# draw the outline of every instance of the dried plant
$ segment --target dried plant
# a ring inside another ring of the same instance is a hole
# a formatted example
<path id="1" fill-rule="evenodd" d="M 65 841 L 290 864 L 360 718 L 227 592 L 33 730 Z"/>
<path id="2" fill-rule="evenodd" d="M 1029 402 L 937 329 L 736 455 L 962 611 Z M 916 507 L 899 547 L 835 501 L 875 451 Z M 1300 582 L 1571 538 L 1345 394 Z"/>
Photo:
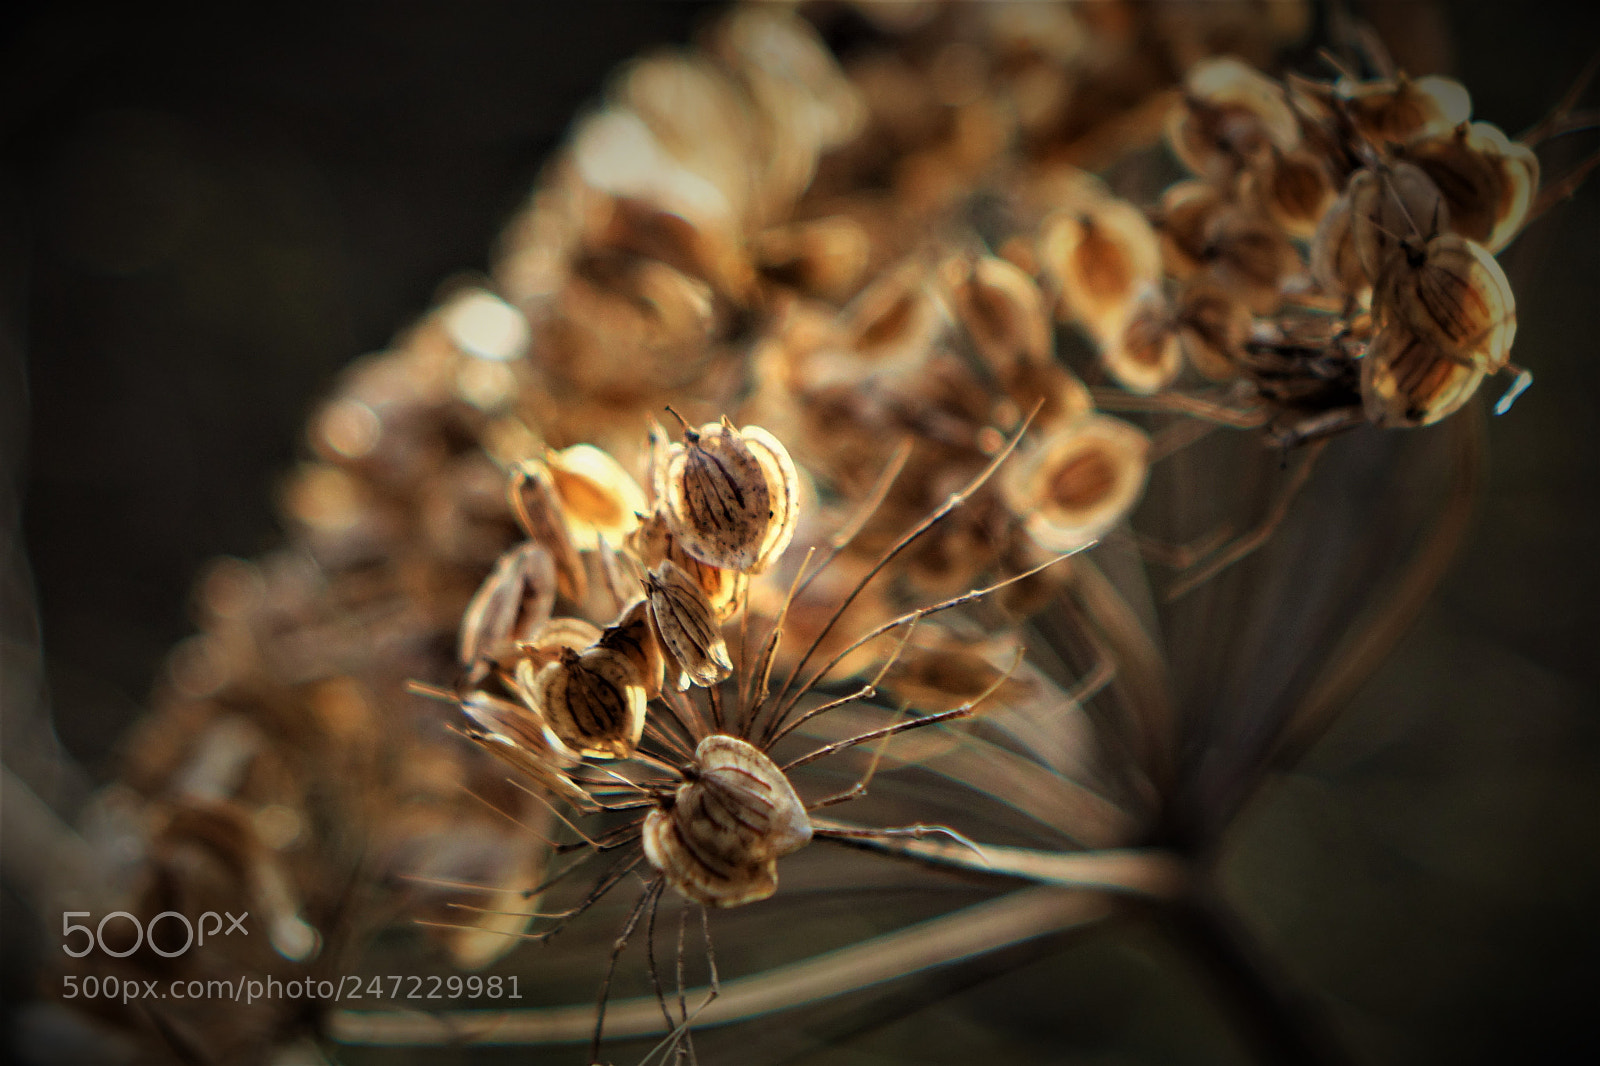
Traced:
<path id="1" fill-rule="evenodd" d="M 311 420 L 313 449 L 285 492 L 289 545 L 260 561 L 219 563 L 202 581 L 203 629 L 174 654 L 173 684 L 131 743 L 121 782 L 102 793 L 85 833 L 99 853 L 133 856 L 88 906 L 149 921 L 165 911 L 248 910 L 266 924 L 246 947 L 171 960 L 148 946 L 78 964 L 81 977 L 320 980 L 450 966 L 526 977 L 529 1002 L 426 1014 L 307 996 L 246 1005 L 97 1003 L 149 1058 L 263 1063 L 306 1046 L 589 1042 L 592 1061 L 641 1036 L 644 1061 L 695 1059 L 694 1033 L 1126 915 L 1151 915 L 1238 993 L 1241 1024 L 1262 1061 L 1339 1061 L 1340 1037 L 1286 981 L 1257 962 L 1215 879 L 1228 832 L 1263 783 L 1301 759 L 1410 622 L 1462 538 L 1478 472 L 1482 425 L 1468 405 L 1487 376 L 1510 374 L 1502 414 L 1532 377 L 1511 360 L 1516 296 L 1495 255 L 1580 180 L 1592 161 L 1549 180 L 1534 148 L 1581 125 L 1571 100 L 1522 142 L 1474 116 L 1461 83 L 1398 73 L 1369 35 L 1340 36 L 1312 73 L 1273 74 L 1275 54 L 1307 36 L 1306 5 L 832 4 L 736 7 L 707 26 L 696 49 L 638 59 L 573 131 L 506 232 L 489 277 L 460 287 L 384 352 L 351 366 Z M 771 928 L 792 921 L 790 947 L 827 919 L 783 904 L 795 895 L 887 884 L 961 886 L 955 909 L 795 959 L 765 947 Z M 611 993 L 630 941 L 644 961 L 627 997 Z M 589 965 L 600 1000 L 580 1009 L 572 975 Z"/>

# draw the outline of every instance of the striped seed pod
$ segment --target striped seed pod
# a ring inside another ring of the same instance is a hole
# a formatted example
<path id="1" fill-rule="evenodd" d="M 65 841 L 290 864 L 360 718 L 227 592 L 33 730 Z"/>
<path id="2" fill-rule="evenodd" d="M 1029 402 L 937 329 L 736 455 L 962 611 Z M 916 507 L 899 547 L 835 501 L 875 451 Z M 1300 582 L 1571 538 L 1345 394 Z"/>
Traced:
<path id="1" fill-rule="evenodd" d="M 645 682 L 634 662 L 622 652 L 596 646 L 580 653 L 567 647 L 560 650 L 558 659 L 533 673 L 529 660 L 518 665 L 517 686 L 561 742 L 570 749 L 582 755 L 597 758 L 627 758 L 635 752 L 645 721 Z"/>
<path id="2" fill-rule="evenodd" d="M 685 427 L 683 443 L 670 446 L 660 477 L 661 490 L 658 496 L 674 538 L 690 555 L 710 565 L 731 571 L 762 572 L 789 545 L 798 517 L 798 474 L 784 446 L 765 430 L 751 425 L 737 430 L 725 419 L 720 423 L 707 423 L 698 430 Z"/>
<path id="3" fill-rule="evenodd" d="M 664 560 L 657 568 L 648 573 L 646 583 L 649 612 L 656 633 L 677 662 L 687 679 L 700 686 L 713 685 L 732 673 L 732 665 L 725 642 L 718 628 L 713 610 L 703 590 L 691 577 L 669 560 Z"/>

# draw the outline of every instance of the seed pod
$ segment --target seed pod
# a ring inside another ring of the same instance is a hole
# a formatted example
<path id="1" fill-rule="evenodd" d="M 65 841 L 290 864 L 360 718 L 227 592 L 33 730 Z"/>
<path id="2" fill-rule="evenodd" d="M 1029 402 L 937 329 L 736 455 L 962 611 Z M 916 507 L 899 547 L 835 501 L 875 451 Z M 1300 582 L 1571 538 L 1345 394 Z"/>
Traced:
<path id="1" fill-rule="evenodd" d="M 1343 81 L 1337 86 L 1343 111 L 1353 128 L 1377 148 L 1389 143 L 1402 144 L 1415 137 L 1443 133 L 1466 121 L 1471 113 L 1470 95 L 1460 83 L 1450 78 L 1431 76 L 1413 80 L 1402 74 L 1393 80 L 1358 83 Z"/>
<path id="2" fill-rule="evenodd" d="M 767 756 L 743 739 L 715 733 L 699 742 L 688 778 L 677 790 L 670 808 L 651 811 L 644 823 L 643 842 L 646 858 L 683 896 L 708 906 L 732 907 L 770 897 L 777 888 L 776 860 L 806 845 L 813 833 L 805 808 L 785 776 Z"/>
<path id="3" fill-rule="evenodd" d="M 472 691 L 459 700 L 460 709 L 472 723 L 469 735 L 484 748 L 546 787 L 572 801 L 587 804 L 587 798 L 570 779 L 565 771 L 578 763 L 578 759 L 548 727 L 541 716 L 531 709 L 480 691 Z"/>
<path id="4" fill-rule="evenodd" d="M 546 464 L 534 460 L 523 463 L 513 469 L 509 489 L 509 501 L 519 524 L 530 539 L 548 552 L 554 564 L 561 594 L 574 601 L 582 601 L 587 593 L 587 574 L 572 539 L 564 507 Z"/>
<path id="5" fill-rule="evenodd" d="M 691 682 L 703 686 L 713 685 L 731 674 L 732 666 L 726 645 L 717 626 L 709 600 L 696 582 L 668 559 L 648 574 L 646 582 L 650 615 L 657 633 Z"/>
<path id="6" fill-rule="evenodd" d="M 1191 280 L 1180 294 L 1177 313 L 1180 345 L 1184 355 L 1200 374 L 1213 381 L 1228 381 L 1238 376 L 1238 367 L 1251 326 L 1251 318 L 1247 306 L 1236 296 L 1204 275 Z"/>
<path id="7" fill-rule="evenodd" d="M 1450 134 L 1416 140 L 1406 146 L 1403 155 L 1429 175 L 1449 206 L 1450 228 L 1457 234 L 1484 245 L 1493 254 L 1504 248 L 1522 227 L 1539 186 L 1540 168 L 1537 156 L 1525 145 L 1509 140 L 1501 130 L 1490 123 L 1460 124 Z"/>
<path id="8" fill-rule="evenodd" d="M 618 545 L 638 524 L 638 514 L 648 509 L 644 494 L 630 475 L 609 454 L 591 445 L 579 444 L 558 452 L 548 452 L 542 465 L 561 502 L 569 534 L 575 548 L 581 551 L 595 550 L 601 538 Z"/>
<path id="9" fill-rule="evenodd" d="M 664 472 L 664 512 L 671 532 L 683 549 L 702 562 L 724 569 L 761 573 L 789 545 L 798 517 L 798 474 L 783 445 L 760 427 L 748 426 L 737 430 L 725 419 L 720 423 L 707 423 L 698 431 L 685 429 L 684 443 L 670 446 Z"/>
<path id="10" fill-rule="evenodd" d="M 1301 261 L 1293 245 L 1271 221 L 1255 210 L 1235 205 L 1214 212 L 1207 223 L 1205 238 L 1209 272 L 1214 280 L 1241 298 L 1257 314 L 1270 314 L 1281 303 L 1280 284 L 1283 279 L 1301 268 Z"/>
<path id="11" fill-rule="evenodd" d="M 1374 284 L 1397 255 L 1402 241 L 1424 242 L 1449 228 L 1449 209 L 1437 187 L 1424 171 L 1410 163 L 1399 162 L 1358 171 L 1351 178 L 1346 193 L 1350 201 L 1352 238 L 1356 254 L 1366 278 Z"/>
<path id="12" fill-rule="evenodd" d="M 724 622 L 736 611 L 739 576 L 738 572 L 717 567 L 703 562 L 684 551 L 673 536 L 664 515 L 658 510 L 641 519 L 640 526 L 626 541 L 627 550 L 640 565 L 648 570 L 669 559 L 693 579 L 706 594 L 718 623 Z"/>
<path id="13" fill-rule="evenodd" d="M 1196 180 L 1184 180 L 1170 185 L 1163 194 L 1155 221 L 1165 271 L 1174 278 L 1186 279 L 1205 266 L 1207 225 L 1212 215 L 1228 203 L 1219 189 L 1207 182 Z"/>
<path id="14" fill-rule="evenodd" d="M 1376 285 L 1373 305 L 1380 332 L 1398 323 L 1422 341 L 1457 361 L 1470 362 L 1493 374 L 1506 364 L 1516 329 L 1515 304 L 1509 281 L 1496 260 L 1479 244 L 1446 232 L 1421 245 L 1408 243 Z"/>
<path id="15" fill-rule="evenodd" d="M 458 657 L 465 668 L 485 659 L 498 661 L 509 654 L 514 641 L 527 639 L 529 634 L 549 617 L 555 603 L 557 580 L 556 569 L 550 554 L 540 545 L 529 541 L 503 554 L 473 597 L 464 613 L 459 633 Z"/>
<path id="16" fill-rule="evenodd" d="M 948 260 L 941 273 L 956 318 L 987 365 L 999 375 L 1018 362 L 1046 363 L 1052 361 L 1051 326 L 1040 292 L 1031 277 L 1003 259 L 985 256 L 970 261 L 960 257 Z"/>
<path id="17" fill-rule="evenodd" d="M 599 646 L 621 652 L 633 662 L 644 682 L 647 698 L 654 698 L 660 694 L 664 680 L 665 666 L 663 654 L 650 619 L 648 599 L 639 597 L 623 610 L 615 621 L 597 636 Z"/>
<path id="18" fill-rule="evenodd" d="M 544 720 L 565 746 L 583 756 L 598 758 L 626 758 L 632 755 L 641 736 L 645 718 L 645 682 L 633 661 L 620 651 L 596 647 L 580 653 L 566 647 L 560 651 L 558 660 L 547 664 L 532 677 L 528 661 L 518 665 L 517 685 L 531 697 L 531 706 L 542 714 Z"/>
<path id="19" fill-rule="evenodd" d="M 1275 152 L 1253 168 L 1253 178 L 1258 200 L 1270 219 L 1291 237 L 1309 239 L 1315 232 L 1321 219 L 1337 193 L 1326 167 L 1317 155 L 1304 148 L 1285 153 Z"/>
<path id="20" fill-rule="evenodd" d="M 752 251 L 757 262 L 767 276 L 823 299 L 841 300 L 855 289 L 869 263 L 871 246 L 866 230 L 854 219 L 840 215 L 797 222 L 763 231 L 753 243 Z"/>
<path id="21" fill-rule="evenodd" d="M 1027 531 L 1041 547 L 1061 553 L 1090 545 L 1125 516 L 1141 495 L 1147 472 L 1148 436 L 1132 425 L 1108 416 L 1091 414 L 1039 442 L 1035 451 L 1008 471 L 1001 484 L 1006 501 L 1023 522 Z"/>
<path id="22" fill-rule="evenodd" d="M 840 314 L 839 323 L 845 349 L 855 357 L 863 374 L 909 374 L 920 370 L 949 324 L 943 310 L 930 287 L 927 267 L 913 260 L 892 269 L 857 296 Z"/>
<path id="23" fill-rule="evenodd" d="M 548 619 L 517 643 L 517 648 L 520 658 L 530 662 L 534 674 L 545 665 L 558 660 L 562 650 L 568 649 L 580 652 L 594 645 L 601 635 L 599 628 L 584 619 L 565 617 Z"/>
<path id="24" fill-rule="evenodd" d="M 1361 388 L 1364 411 L 1368 420 L 1381 427 L 1413 427 L 1433 424 L 1459 409 L 1476 390 L 1486 373 L 1484 367 L 1452 358 L 1396 323 L 1379 331 L 1361 362 Z"/>
<path id="25" fill-rule="evenodd" d="M 1271 150 L 1290 151 L 1299 143 L 1299 126 L 1279 84 L 1234 57 L 1203 59 L 1192 67 L 1185 81 L 1183 106 L 1173 109 L 1167 128 L 1168 142 L 1175 154 L 1193 173 L 1220 183 L 1226 182 L 1241 166 Z"/>
<path id="26" fill-rule="evenodd" d="M 1178 338 L 1176 319 L 1159 287 L 1149 285 L 1134 301 L 1127 316 L 1109 343 L 1101 347 L 1101 362 L 1116 381 L 1131 392 L 1148 395 L 1159 391 L 1174 381 L 1182 369 L 1183 358 Z"/>
<path id="27" fill-rule="evenodd" d="M 1310 245 L 1310 268 L 1318 286 L 1330 294 L 1345 296 L 1363 305 L 1370 301 L 1372 281 L 1365 271 L 1357 254 L 1353 236 L 1351 200 L 1348 191 L 1336 199 L 1324 214 Z"/>
<path id="28" fill-rule="evenodd" d="M 1161 277 L 1161 256 L 1155 233 L 1143 213 L 1128 202 L 1109 198 L 1074 214 L 1060 213 L 1045 222 L 1041 244 L 1041 259 L 1059 284 L 1064 299 L 1061 310 L 1085 324 L 1096 337 L 1105 337 L 1114 329 L 1142 285 L 1155 282 Z"/>

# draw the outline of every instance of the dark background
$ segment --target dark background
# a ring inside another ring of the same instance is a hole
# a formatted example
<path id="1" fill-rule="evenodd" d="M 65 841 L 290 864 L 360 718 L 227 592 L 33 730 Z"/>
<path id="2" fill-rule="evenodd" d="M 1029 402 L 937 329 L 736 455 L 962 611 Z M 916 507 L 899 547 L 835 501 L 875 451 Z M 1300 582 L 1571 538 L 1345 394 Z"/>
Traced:
<path id="1" fill-rule="evenodd" d="M 113 773 L 116 736 L 141 709 L 167 649 L 188 632 L 187 591 L 200 563 L 219 554 L 253 555 L 275 543 L 274 486 L 298 453 L 305 410 L 346 361 L 383 345 L 455 271 L 483 269 L 496 231 L 525 195 L 543 159 L 613 65 L 653 43 L 685 41 L 706 10 L 694 4 L 405 3 L 217 10 L 54 4 L 7 15 L 0 75 L 0 451 L 4 466 L 5 759 L 69 817 L 85 786 Z M 1600 724 L 1600 564 L 1600 201 L 1594 181 L 1503 255 L 1519 300 L 1517 356 L 1538 378 L 1511 414 L 1491 423 L 1491 481 L 1470 543 L 1419 625 L 1302 772 L 1270 789 L 1243 820 L 1228 867 L 1231 889 L 1259 932 L 1330 1005 L 1364 1054 L 1383 1063 L 1538 1061 L 1579 1038 L 1600 1051 L 1591 1015 L 1600 997 Z M 1107 934 L 1067 952 L 984 972 L 957 1023 L 936 1003 L 847 1039 L 828 1062 L 981 1060 L 1001 1030 L 1041 1061 L 1070 1045 L 1084 1062 L 1227 1061 L 1235 1052 L 1203 1005 L 1203 992 L 1154 943 Z M 1376 14 L 1410 34 L 1416 69 L 1453 50 L 1478 114 L 1515 134 L 1560 96 L 1600 41 L 1600 12 L 1583 6 L 1451 4 L 1442 29 L 1427 4 L 1384 5 Z M 25 957 L 43 943 L 9 887 L 2 912 L 7 1003 L 29 990 Z M 42 709 L 87 780 L 44 770 L 52 739 L 32 711 Z M 1570 138 L 1568 164 L 1600 141 L 1593 133 Z M 1076 988 L 1078 999 L 1040 998 L 1048 988 Z"/>

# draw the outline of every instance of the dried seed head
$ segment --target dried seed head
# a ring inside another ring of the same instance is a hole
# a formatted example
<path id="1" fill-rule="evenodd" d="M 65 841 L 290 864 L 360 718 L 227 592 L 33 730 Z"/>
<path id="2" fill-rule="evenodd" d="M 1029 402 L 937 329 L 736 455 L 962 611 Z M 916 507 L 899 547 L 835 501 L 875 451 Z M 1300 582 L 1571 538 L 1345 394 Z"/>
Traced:
<path id="1" fill-rule="evenodd" d="M 948 260 L 941 273 L 956 318 L 988 366 L 1000 375 L 1018 362 L 1042 364 L 1052 361 L 1051 325 L 1040 293 L 1032 278 L 1008 261 L 985 255 L 974 260 L 959 257 Z"/>
<path id="2" fill-rule="evenodd" d="M 929 283 L 928 269 L 921 262 L 909 261 L 889 271 L 859 294 L 840 314 L 838 324 L 844 347 L 854 358 L 860 375 L 910 374 L 920 371 L 948 327 L 948 320 Z"/>
<path id="3" fill-rule="evenodd" d="M 621 611 L 616 620 L 601 633 L 596 633 L 599 646 L 624 653 L 634 664 L 644 681 L 647 698 L 654 698 L 660 694 L 664 680 L 665 660 L 651 620 L 648 599 L 639 597 Z"/>
<path id="4" fill-rule="evenodd" d="M 618 545 L 638 526 L 638 514 L 647 509 L 645 495 L 633 478 L 607 453 L 589 444 L 579 444 L 561 451 L 547 454 L 543 466 L 561 502 L 571 540 L 578 551 L 595 550 L 601 538 Z"/>
<path id="5" fill-rule="evenodd" d="M 587 593 L 587 574 L 572 538 L 564 507 L 549 470 L 544 463 L 534 460 L 517 465 L 512 472 L 509 489 L 509 500 L 518 522 L 531 541 L 548 552 L 554 564 L 561 594 L 574 601 L 581 601 Z"/>
<path id="6" fill-rule="evenodd" d="M 664 560 L 656 569 L 649 572 L 646 582 L 650 614 L 657 634 L 690 681 L 701 686 L 714 685 L 732 673 L 732 664 L 709 601 L 697 582 L 669 560 Z"/>
<path id="7" fill-rule="evenodd" d="M 1247 307 L 1235 294 L 1205 277 L 1197 277 L 1187 284 L 1179 298 L 1177 315 L 1180 345 L 1184 355 L 1199 373 L 1212 381 L 1228 381 L 1237 376 L 1239 364 L 1251 326 L 1251 318 Z"/>
<path id="8" fill-rule="evenodd" d="M 1354 129 L 1374 145 L 1402 144 L 1413 138 L 1446 132 L 1467 120 L 1471 112 L 1470 96 L 1460 83 L 1450 78 L 1430 76 L 1412 80 L 1402 74 L 1394 80 L 1359 83 L 1341 82 L 1338 88 L 1343 110 Z"/>
<path id="9" fill-rule="evenodd" d="M 644 824 L 643 843 L 647 860 L 684 896 L 708 906 L 731 907 L 767 898 L 777 890 L 776 860 L 807 844 L 813 832 L 805 808 L 785 776 L 767 756 L 743 739 L 715 733 L 700 742 L 685 782 L 678 788 L 670 808 L 651 811 Z"/>
<path id="10" fill-rule="evenodd" d="M 843 299 L 855 289 L 868 265 L 872 247 L 866 231 L 856 220 L 841 215 L 797 222 L 769 229 L 760 234 L 753 243 L 754 257 L 766 275 L 817 297 L 833 300 Z"/>
<path id="11" fill-rule="evenodd" d="M 1460 125 L 1448 134 L 1420 139 L 1407 144 L 1403 155 L 1429 175 L 1449 206 L 1450 227 L 1455 233 L 1484 245 L 1493 254 L 1504 248 L 1522 227 L 1539 186 L 1540 169 L 1537 157 L 1526 145 L 1509 140 L 1497 126 L 1480 122 Z"/>
<path id="12" fill-rule="evenodd" d="M 1492 373 L 1506 365 L 1516 328 L 1515 301 L 1508 280 L 1496 260 L 1479 244 L 1447 232 L 1423 244 L 1408 243 L 1375 286 L 1373 306 L 1380 332 L 1398 323 L 1417 338 L 1457 361 L 1471 362 Z"/>
<path id="13" fill-rule="evenodd" d="M 725 419 L 720 423 L 706 423 L 699 431 L 685 428 L 684 443 L 670 446 L 661 476 L 663 511 L 675 540 L 691 555 L 715 568 L 760 573 L 789 545 L 798 517 L 798 474 L 783 445 L 760 427 L 748 426 L 737 430 Z"/>
<path id="14" fill-rule="evenodd" d="M 1084 323 L 1096 337 L 1107 337 L 1116 327 L 1137 292 L 1146 284 L 1157 282 L 1161 276 L 1161 255 L 1155 233 L 1142 212 L 1126 201 L 1109 199 L 1074 213 L 1061 213 L 1046 221 L 1042 229 L 1041 258 L 1060 286 L 1064 302 L 1062 310 Z"/>
<path id="15" fill-rule="evenodd" d="M 1424 242 L 1449 228 L 1449 209 L 1438 188 L 1423 170 L 1410 163 L 1398 162 L 1358 171 L 1351 177 L 1346 193 L 1350 200 L 1351 230 L 1356 254 L 1366 278 L 1375 283 L 1399 252 L 1401 243 L 1407 240 Z"/>
<path id="16" fill-rule="evenodd" d="M 511 654 L 513 642 L 527 639 L 534 630 L 548 619 L 555 603 L 557 580 L 555 565 L 549 552 L 536 543 L 527 542 L 503 554 L 471 600 L 464 614 L 459 631 L 458 656 L 461 666 L 470 667 L 482 660 L 502 661 Z"/>
<path id="17" fill-rule="evenodd" d="M 1147 472 L 1148 437 L 1138 429 L 1118 419 L 1094 413 L 1039 441 L 1035 451 L 1003 475 L 1002 488 L 1006 499 L 1036 542 L 1047 550 L 1065 552 L 1088 546 L 1124 517 L 1141 495 Z"/>
<path id="18" fill-rule="evenodd" d="M 1455 412 L 1471 397 L 1486 374 L 1482 366 L 1454 359 L 1398 324 L 1381 329 L 1368 348 L 1361 364 L 1361 387 L 1364 411 L 1368 420 L 1381 427 L 1410 427 L 1430 425 Z"/>
<path id="19" fill-rule="evenodd" d="M 1207 58 L 1193 65 L 1186 79 L 1183 106 L 1174 109 L 1168 121 L 1167 136 L 1172 150 L 1193 173 L 1223 183 L 1241 167 L 1275 148 L 1284 153 L 1298 146 L 1299 125 L 1286 100 L 1283 90 L 1276 82 L 1234 57 Z"/>
<path id="20" fill-rule="evenodd" d="M 1109 343 L 1101 347 L 1102 363 L 1114 379 L 1129 391 L 1140 394 L 1153 394 L 1171 384 L 1181 371 L 1183 363 L 1175 314 L 1158 286 L 1147 286 L 1132 303 L 1128 315 Z"/>
<path id="21" fill-rule="evenodd" d="M 566 747 L 584 756 L 599 758 L 627 758 L 635 751 L 645 722 L 645 681 L 631 659 L 620 651 L 597 646 L 581 653 L 563 648 L 557 660 L 544 666 L 530 679 L 526 663 L 518 667 L 518 684 L 531 698 L 531 706 L 541 713 L 545 722 Z"/>

